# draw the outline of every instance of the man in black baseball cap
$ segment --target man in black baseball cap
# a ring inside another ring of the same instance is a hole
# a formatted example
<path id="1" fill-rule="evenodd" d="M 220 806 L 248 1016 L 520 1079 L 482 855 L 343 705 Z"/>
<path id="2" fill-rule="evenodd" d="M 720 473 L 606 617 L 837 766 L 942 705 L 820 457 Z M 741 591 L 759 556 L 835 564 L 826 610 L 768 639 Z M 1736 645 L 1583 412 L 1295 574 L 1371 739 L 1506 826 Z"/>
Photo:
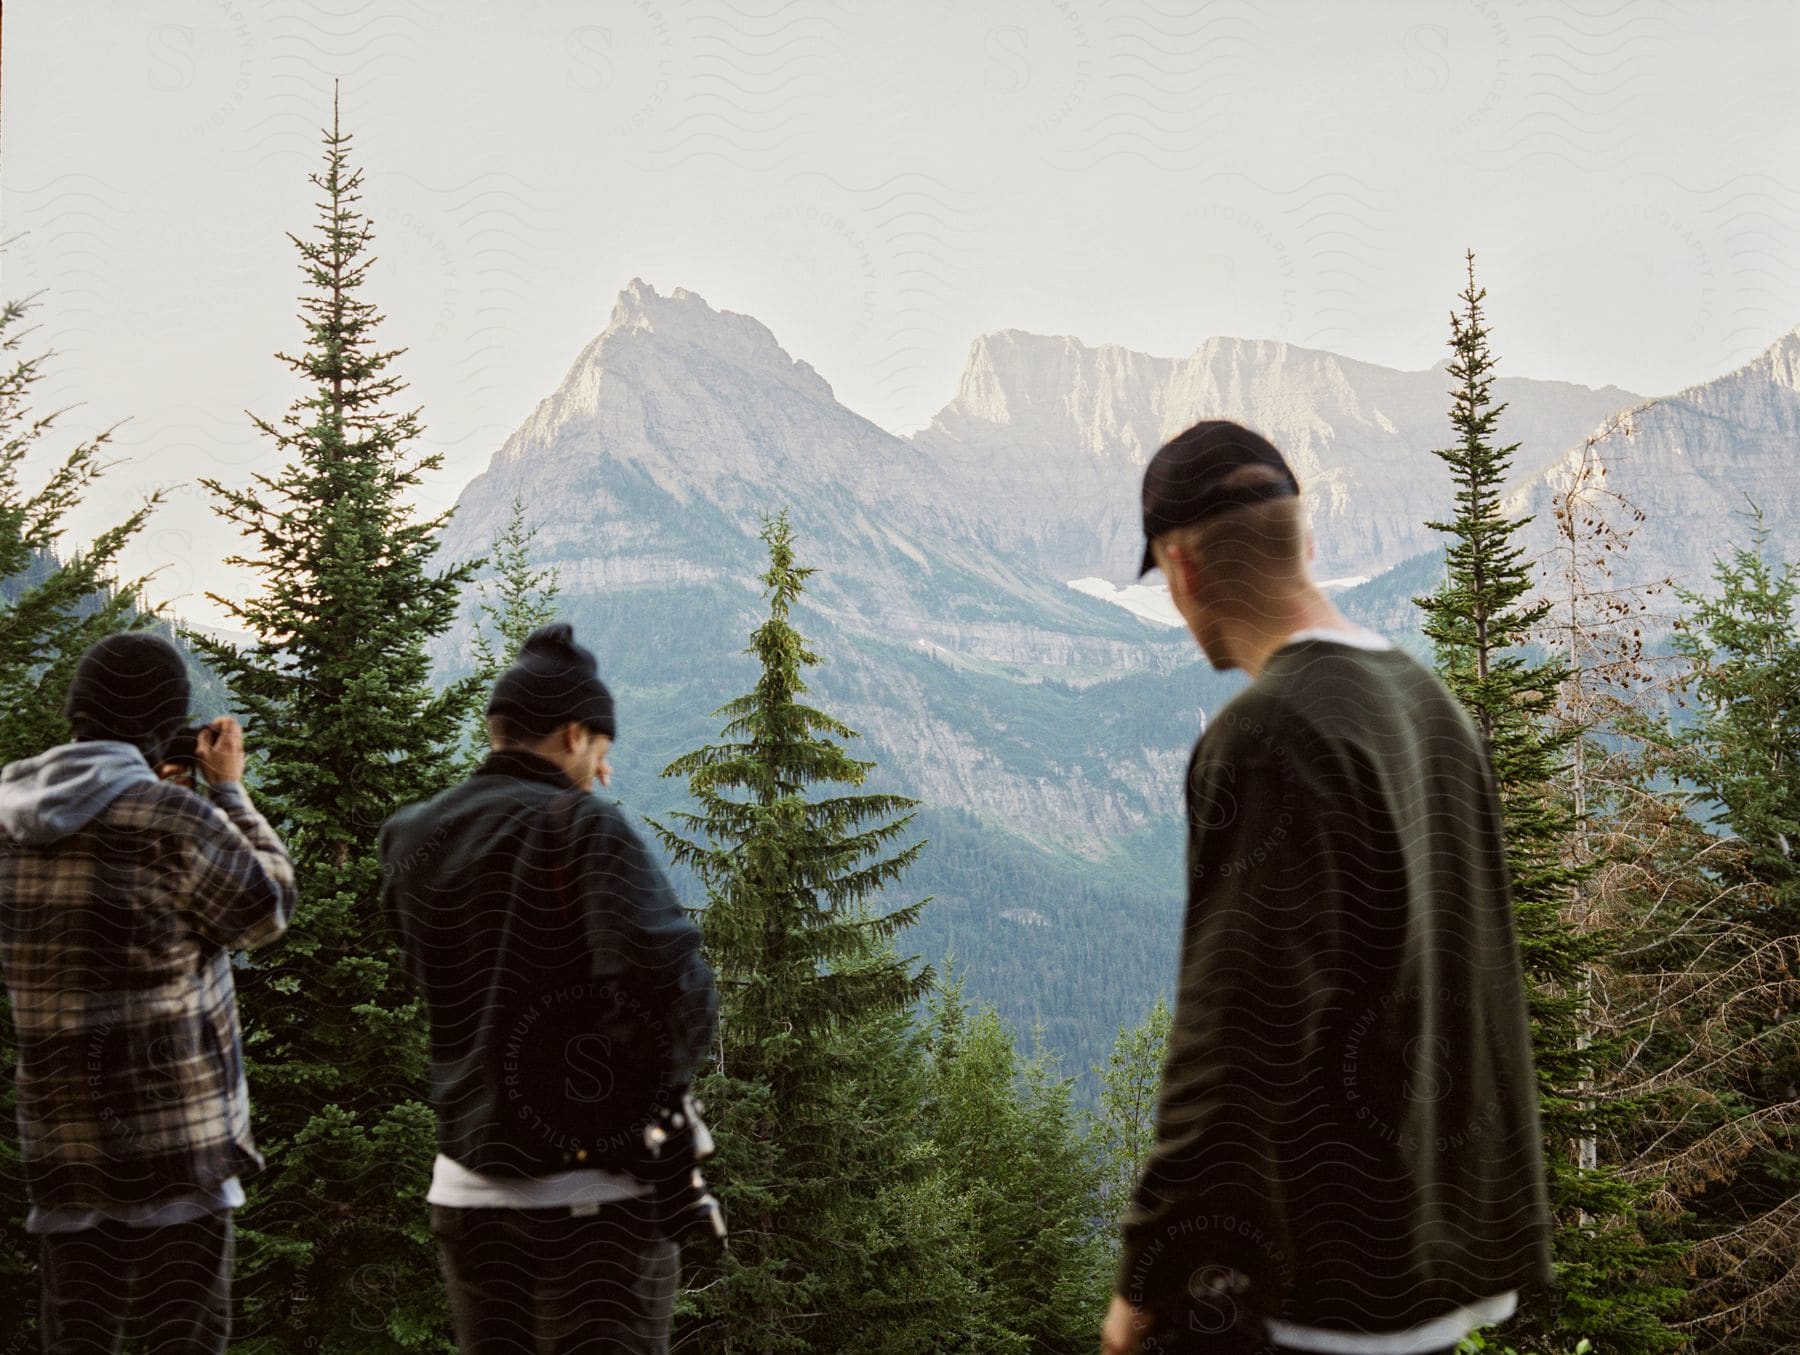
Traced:
<path id="1" fill-rule="evenodd" d="M 1145 547 L 1139 577 L 1158 567 L 1152 548 L 1155 539 L 1175 529 L 1193 526 L 1232 508 L 1301 494 L 1297 479 L 1279 451 L 1259 434 L 1227 420 L 1201 421 L 1161 446 L 1145 470 L 1142 492 Z M 1264 474 L 1248 473 L 1262 467 Z"/>
<path id="2" fill-rule="evenodd" d="M 487 708 L 491 755 L 466 782 L 390 818 L 381 831 L 385 905 L 408 969 L 428 997 L 439 1150 L 427 1199 L 461 1350 L 587 1349 L 645 1353 L 666 1351 L 678 1268 L 676 1247 L 651 1185 L 668 1174 L 644 1155 L 656 1107 L 678 1102 L 713 1034 L 717 996 L 698 936 L 660 868 L 618 806 L 589 792 L 611 781 L 607 754 L 618 731 L 613 698 L 569 624 L 557 623 L 535 630 L 495 687 Z"/>
<path id="3" fill-rule="evenodd" d="M 1146 562 L 1165 574 L 1173 602 L 1213 666 L 1247 671 L 1252 683 L 1211 718 L 1195 748 L 1186 780 L 1188 901 L 1176 1002 L 1153 1147 L 1126 1215 L 1115 1297 L 1102 1334 L 1103 1355 L 1309 1351 L 1346 1355 L 1439 1355 L 1476 1327 L 1511 1315 L 1520 1287 L 1549 1281 L 1548 1218 L 1525 1001 L 1505 860 L 1502 820 L 1486 749 L 1474 723 L 1436 677 L 1381 637 L 1348 621 L 1308 576 L 1310 543 L 1296 476 L 1269 441 L 1233 423 L 1209 420 L 1159 449 L 1143 476 Z"/>

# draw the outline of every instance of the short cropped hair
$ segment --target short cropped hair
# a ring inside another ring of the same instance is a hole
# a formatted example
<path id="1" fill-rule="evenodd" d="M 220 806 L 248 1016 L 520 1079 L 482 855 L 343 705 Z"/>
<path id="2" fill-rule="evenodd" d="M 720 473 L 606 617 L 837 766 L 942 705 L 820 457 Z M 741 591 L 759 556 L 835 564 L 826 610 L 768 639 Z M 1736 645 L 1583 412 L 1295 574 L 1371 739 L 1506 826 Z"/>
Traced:
<path id="1" fill-rule="evenodd" d="M 1196 524 L 1171 530 L 1159 537 L 1165 546 L 1178 545 L 1194 555 L 1205 569 L 1233 580 L 1288 576 L 1305 570 L 1308 526 L 1301 496 L 1284 496 L 1227 510 Z M 1220 487 L 1233 488 L 1283 481 L 1282 475 L 1272 467 L 1248 464 L 1222 479 Z"/>
<path id="2" fill-rule="evenodd" d="M 488 713 L 486 717 L 490 743 L 495 748 L 513 748 L 538 744 L 570 721 L 540 717 L 527 717 L 513 711 L 497 710 Z M 588 724 L 590 732 L 603 732 Z"/>
<path id="3" fill-rule="evenodd" d="M 495 748 L 509 748 L 537 744 L 552 732 L 555 726 L 548 726 L 537 720 L 529 719 L 509 711 L 492 711 L 487 714 L 486 718 L 490 741 Z"/>

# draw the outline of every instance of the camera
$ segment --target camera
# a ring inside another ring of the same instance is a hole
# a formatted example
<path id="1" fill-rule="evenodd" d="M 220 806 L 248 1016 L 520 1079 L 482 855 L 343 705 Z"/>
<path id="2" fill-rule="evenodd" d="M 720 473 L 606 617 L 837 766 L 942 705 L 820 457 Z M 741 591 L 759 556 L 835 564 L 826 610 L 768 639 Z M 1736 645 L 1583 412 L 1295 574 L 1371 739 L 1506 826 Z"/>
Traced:
<path id="1" fill-rule="evenodd" d="M 195 788 L 200 778 L 198 755 L 198 737 L 206 725 L 197 725 L 183 728 L 172 736 L 153 765 L 154 769 L 167 780 L 191 789 Z"/>
<path id="2" fill-rule="evenodd" d="M 662 1235 L 684 1247 L 698 1245 L 722 1248 L 726 1245 L 727 1229 L 722 1207 L 705 1182 L 698 1165 L 713 1154 L 713 1143 L 691 1095 L 683 1095 L 679 1106 L 667 1111 L 645 1130 L 646 1144 L 656 1157 L 652 1174 L 652 1203 Z"/>

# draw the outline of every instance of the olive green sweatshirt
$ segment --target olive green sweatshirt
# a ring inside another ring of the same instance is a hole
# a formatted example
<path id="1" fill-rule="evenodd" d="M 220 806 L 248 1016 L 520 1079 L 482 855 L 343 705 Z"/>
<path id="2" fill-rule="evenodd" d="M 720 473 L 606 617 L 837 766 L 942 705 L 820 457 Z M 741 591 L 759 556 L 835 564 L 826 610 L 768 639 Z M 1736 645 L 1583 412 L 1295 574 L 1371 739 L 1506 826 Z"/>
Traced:
<path id="1" fill-rule="evenodd" d="M 1118 1293 L 1188 1333 L 1262 1321 L 1339 1332 L 1398 1332 L 1549 1276 L 1548 1213 L 1521 968 L 1504 858 L 1501 810 L 1479 730 L 1435 676 L 1403 653 L 1303 637 L 1277 651 L 1251 685 L 1218 713 L 1196 745 L 1187 776 L 1188 892 L 1174 1017 L 1153 1149 L 1125 1221 Z"/>

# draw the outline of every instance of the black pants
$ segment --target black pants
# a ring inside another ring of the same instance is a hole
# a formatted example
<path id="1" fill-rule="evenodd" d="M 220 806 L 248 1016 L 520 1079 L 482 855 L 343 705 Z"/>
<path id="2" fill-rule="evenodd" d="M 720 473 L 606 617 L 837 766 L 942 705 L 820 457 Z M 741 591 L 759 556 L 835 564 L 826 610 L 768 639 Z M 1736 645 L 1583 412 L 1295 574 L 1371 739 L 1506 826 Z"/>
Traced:
<path id="1" fill-rule="evenodd" d="M 43 1235 L 40 1240 L 42 1350 L 48 1355 L 113 1355 L 131 1324 L 145 1349 L 163 1355 L 219 1355 L 226 1350 L 229 1333 L 233 1228 L 231 1211 L 223 1210 L 188 1222 L 140 1229 L 109 1221 L 71 1233 Z"/>
<path id="2" fill-rule="evenodd" d="M 1157 1332 L 1144 1342 L 1142 1355 L 1311 1355 L 1294 1347 L 1274 1345 L 1263 1341 L 1227 1333 L 1215 1335 Z M 1460 1341 L 1422 1354 L 1427 1355 L 1454 1355 Z"/>
<path id="3" fill-rule="evenodd" d="M 679 1265 L 677 1246 L 657 1233 L 637 1201 L 602 1204 L 596 1213 L 572 1216 L 567 1209 L 452 1208 L 432 1206 L 431 1219 L 461 1355 L 666 1355 Z"/>
<path id="4" fill-rule="evenodd" d="M 1172 1338 L 1164 1336 L 1153 1342 L 1147 1341 L 1142 1348 L 1146 1355 L 1214 1355 L 1313 1355 L 1293 1347 L 1275 1345 L 1253 1340 L 1247 1341 L 1229 1336 L 1204 1338 L 1187 1336 Z M 1420 1354 L 1425 1355 L 1454 1355 L 1460 1342 Z"/>

